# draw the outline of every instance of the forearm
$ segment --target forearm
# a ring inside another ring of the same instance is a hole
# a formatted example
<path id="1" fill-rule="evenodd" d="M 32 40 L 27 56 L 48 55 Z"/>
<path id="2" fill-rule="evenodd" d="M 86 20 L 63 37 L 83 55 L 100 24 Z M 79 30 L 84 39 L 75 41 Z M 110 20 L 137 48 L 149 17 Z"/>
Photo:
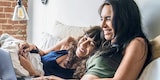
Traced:
<path id="1" fill-rule="evenodd" d="M 32 79 L 34 80 L 65 80 L 65 79 L 52 75 L 48 76 L 43 76 L 35 78 Z M 69 79 L 68 78 L 68 80 L 69 80 Z"/>
<path id="2" fill-rule="evenodd" d="M 27 70 L 29 72 L 30 76 L 40 76 L 40 73 L 37 72 L 31 63 L 28 59 L 28 58 L 25 57 L 21 55 L 19 55 L 19 60 L 22 67 L 23 65 L 23 68 Z"/>
<path id="3" fill-rule="evenodd" d="M 117 79 L 107 78 L 101 78 L 97 79 L 92 79 L 95 80 L 115 80 Z"/>
<path id="4" fill-rule="evenodd" d="M 80 79 L 83 80 L 118 80 L 120 79 L 107 78 L 101 78 L 95 75 L 91 74 L 86 74 Z"/>
<path id="5" fill-rule="evenodd" d="M 49 52 L 46 52 L 42 50 L 39 49 L 39 55 L 42 56 L 48 53 Z"/>
<path id="6" fill-rule="evenodd" d="M 37 72 L 33 69 L 29 70 L 28 71 L 31 77 L 32 76 L 41 76 L 41 74 Z"/>
<path id="7" fill-rule="evenodd" d="M 39 48 L 39 54 L 42 56 L 47 54 L 52 51 L 55 51 L 60 50 L 61 45 L 59 44 L 60 45 L 56 45 L 47 49 L 43 50 L 40 50 Z"/>

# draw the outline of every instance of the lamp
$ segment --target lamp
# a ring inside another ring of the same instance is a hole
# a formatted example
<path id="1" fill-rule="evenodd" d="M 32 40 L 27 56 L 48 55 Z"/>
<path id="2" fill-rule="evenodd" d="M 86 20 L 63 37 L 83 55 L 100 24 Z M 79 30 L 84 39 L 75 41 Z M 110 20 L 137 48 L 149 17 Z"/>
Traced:
<path id="1" fill-rule="evenodd" d="M 26 11 L 24 6 L 22 5 L 22 1 L 21 0 L 17 0 L 17 5 L 15 6 L 14 13 L 12 19 L 14 21 L 27 20 L 29 20 L 29 18 Z"/>

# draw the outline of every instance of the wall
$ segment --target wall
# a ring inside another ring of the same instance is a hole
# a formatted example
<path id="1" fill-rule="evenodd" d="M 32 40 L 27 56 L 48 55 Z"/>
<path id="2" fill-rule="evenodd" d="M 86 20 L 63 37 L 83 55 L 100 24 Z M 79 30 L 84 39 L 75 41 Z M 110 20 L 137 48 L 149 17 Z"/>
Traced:
<path id="1" fill-rule="evenodd" d="M 99 24 L 99 20 L 100 20 L 98 13 L 98 10 L 99 6 L 103 0 L 48 0 L 48 4 L 47 5 L 43 5 L 41 2 L 41 0 L 27 0 L 29 1 L 29 5 L 28 10 L 29 8 L 29 13 L 30 17 L 28 31 L 31 33 L 28 33 L 28 41 L 33 43 L 38 44 L 40 37 L 42 32 L 52 32 L 54 29 L 54 24 L 55 20 L 57 20 L 63 23 L 68 25 L 85 26 L 94 25 Z"/>
<path id="2" fill-rule="evenodd" d="M 159 16 L 160 12 L 160 0 L 135 0 L 137 3 L 139 7 L 141 12 L 142 22 L 143 29 L 146 34 L 148 38 L 148 39 L 152 39 L 157 36 L 160 35 L 160 30 L 159 32 L 160 28 L 160 14 Z"/>
<path id="3" fill-rule="evenodd" d="M 22 40 L 26 40 L 27 34 L 26 36 L 27 32 L 26 34 L 27 21 L 13 21 L 11 20 L 12 18 L 13 13 L 14 9 L 14 8 L 16 5 L 16 0 L 0 0 L 0 34 L 7 33 L 14 36 L 15 37 Z M 26 0 L 22 0 L 25 7 L 27 8 L 27 2 Z"/>
<path id="4" fill-rule="evenodd" d="M 48 4 L 47 5 L 43 5 L 41 2 L 41 0 L 29 0 L 29 8 L 28 6 L 30 19 L 29 21 L 28 28 L 27 28 L 29 33 L 27 34 L 28 36 L 28 41 L 37 44 L 39 43 L 40 37 L 42 32 L 53 32 L 54 30 L 54 24 L 55 20 L 61 21 L 63 23 L 68 25 L 87 26 L 91 25 L 95 25 L 99 24 L 99 20 L 98 9 L 103 0 L 48 0 Z M 141 11 L 142 15 L 142 21 L 143 29 L 149 39 L 151 39 L 160 34 L 160 16 L 157 14 L 160 14 L 160 10 L 158 10 L 160 6 L 160 0 L 135 0 L 137 3 Z M 155 24 L 157 25 L 152 25 Z"/>

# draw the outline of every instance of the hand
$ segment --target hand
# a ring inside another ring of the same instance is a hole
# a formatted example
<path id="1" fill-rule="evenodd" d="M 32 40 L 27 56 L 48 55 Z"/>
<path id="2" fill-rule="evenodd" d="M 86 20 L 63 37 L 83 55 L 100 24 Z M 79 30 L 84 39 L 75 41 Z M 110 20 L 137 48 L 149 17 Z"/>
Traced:
<path id="1" fill-rule="evenodd" d="M 21 43 L 19 45 L 19 54 L 23 55 L 31 51 L 32 50 L 36 50 L 37 48 L 35 45 L 25 42 Z"/>
<path id="2" fill-rule="evenodd" d="M 31 79 L 34 80 L 65 80 L 61 78 L 53 75 L 49 76 L 43 76 Z"/>

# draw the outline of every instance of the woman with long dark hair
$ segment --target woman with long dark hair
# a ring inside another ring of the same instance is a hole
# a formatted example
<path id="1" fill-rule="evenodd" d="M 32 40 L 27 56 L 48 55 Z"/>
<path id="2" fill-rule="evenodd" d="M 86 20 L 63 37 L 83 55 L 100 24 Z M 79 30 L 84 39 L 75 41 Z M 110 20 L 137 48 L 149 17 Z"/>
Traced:
<path id="1" fill-rule="evenodd" d="M 146 65 L 150 62 L 151 54 L 151 46 L 148 40 L 144 34 L 142 30 L 141 23 L 141 18 L 139 10 L 137 5 L 134 0 L 105 0 L 101 7 L 100 6 L 99 12 L 101 19 L 101 27 L 103 30 L 103 34 L 105 39 L 101 49 L 87 61 L 87 69 L 86 73 L 82 78 L 82 80 L 92 80 L 96 79 L 97 80 L 101 80 L 100 78 L 104 78 L 103 80 L 137 80 L 140 74 Z"/>

